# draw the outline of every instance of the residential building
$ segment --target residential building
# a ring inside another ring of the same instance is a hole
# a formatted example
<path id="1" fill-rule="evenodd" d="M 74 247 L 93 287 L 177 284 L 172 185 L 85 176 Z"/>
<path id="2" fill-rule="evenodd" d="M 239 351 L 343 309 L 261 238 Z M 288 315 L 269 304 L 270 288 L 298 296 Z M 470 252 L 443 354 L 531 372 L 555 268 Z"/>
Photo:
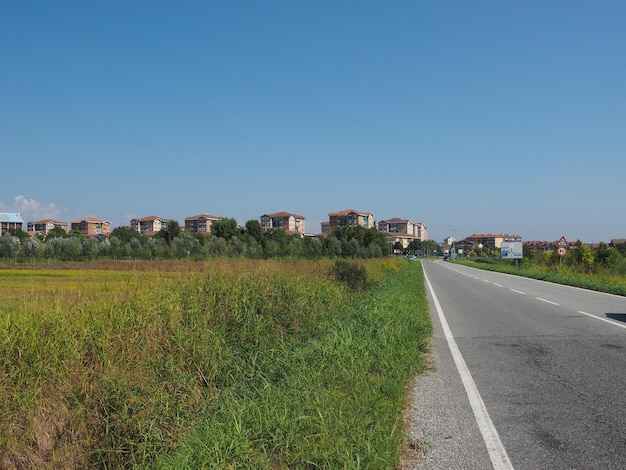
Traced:
<path id="1" fill-rule="evenodd" d="M 407 248 L 412 241 L 428 241 L 428 231 L 425 225 L 421 222 L 414 223 L 409 219 L 392 218 L 378 222 L 378 230 L 386 234 L 388 241 L 392 244 L 399 242 L 403 248 Z"/>
<path id="2" fill-rule="evenodd" d="M 23 230 L 24 221 L 19 213 L 0 213 L 0 236 L 2 236 L 6 230 L 15 229 Z"/>
<path id="3" fill-rule="evenodd" d="M 60 228 L 67 232 L 69 231 L 69 227 L 68 223 L 55 221 L 51 219 L 43 219 L 45 220 L 36 221 L 27 223 L 27 232 L 32 234 L 39 233 L 45 236 L 52 230 L 56 228 Z"/>
<path id="4" fill-rule="evenodd" d="M 532 241 L 523 241 L 523 247 L 528 248 L 532 250 L 545 251 L 556 251 L 558 247 L 558 241 L 545 241 L 534 240 Z M 576 247 L 576 241 L 566 241 L 566 248 L 570 249 Z"/>
<path id="5" fill-rule="evenodd" d="M 328 234 L 332 234 L 337 230 L 344 226 L 361 226 L 367 228 L 374 228 L 375 224 L 374 219 L 374 214 L 370 212 L 363 212 L 350 209 L 338 212 L 329 213 Z M 324 233 L 325 227 L 322 222 L 322 233 Z"/>
<path id="6" fill-rule="evenodd" d="M 279 213 L 265 214 L 260 217 L 261 227 L 265 231 L 275 228 L 281 228 L 288 234 L 305 234 L 305 219 L 303 216 L 286 212 L 277 212 Z"/>
<path id="7" fill-rule="evenodd" d="M 148 217 L 132 219 L 130 222 L 131 224 L 131 229 L 136 231 L 147 236 L 153 236 L 164 228 L 173 221 L 172 220 L 154 216 L 148 216 Z"/>
<path id="8" fill-rule="evenodd" d="M 92 218 L 89 217 L 84 219 L 71 222 L 71 230 L 77 230 L 79 231 L 88 237 L 100 237 L 109 238 L 111 233 L 111 225 L 109 221 Z"/>
<path id="9" fill-rule="evenodd" d="M 321 227 L 321 234 L 324 235 L 329 235 L 330 233 L 330 223 L 327 221 L 325 221 L 320 223 Z"/>
<path id="10" fill-rule="evenodd" d="M 522 237 L 515 234 L 474 234 L 467 237 L 461 242 L 456 244 L 470 245 L 468 247 L 481 245 L 486 248 L 495 248 L 500 249 L 503 241 L 515 241 L 522 242 Z"/>
<path id="11" fill-rule="evenodd" d="M 212 223 L 223 218 L 204 213 L 202 214 L 185 218 L 185 225 L 184 230 L 193 233 L 211 234 L 211 227 Z"/>

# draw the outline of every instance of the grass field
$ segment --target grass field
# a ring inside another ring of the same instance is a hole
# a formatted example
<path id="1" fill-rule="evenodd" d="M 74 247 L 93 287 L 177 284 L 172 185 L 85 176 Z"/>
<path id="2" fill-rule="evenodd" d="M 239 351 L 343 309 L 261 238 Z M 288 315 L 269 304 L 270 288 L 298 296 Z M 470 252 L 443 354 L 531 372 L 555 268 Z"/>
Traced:
<path id="1" fill-rule="evenodd" d="M 392 468 L 397 465 L 406 436 L 402 417 L 407 382 L 424 367 L 424 355 L 431 330 L 420 264 L 388 259 L 360 262 L 367 272 L 367 288 L 361 289 L 336 280 L 331 261 L 306 262 L 225 260 L 199 263 L 179 262 L 115 262 L 34 267 L 14 266 L 0 269 L 0 468 Z"/>

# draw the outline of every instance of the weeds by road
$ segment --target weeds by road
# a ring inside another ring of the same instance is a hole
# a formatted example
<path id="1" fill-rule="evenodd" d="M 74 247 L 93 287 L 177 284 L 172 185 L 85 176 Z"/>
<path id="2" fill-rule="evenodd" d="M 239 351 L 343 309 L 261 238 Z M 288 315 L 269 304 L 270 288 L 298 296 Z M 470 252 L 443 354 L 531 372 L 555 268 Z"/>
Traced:
<path id="1" fill-rule="evenodd" d="M 332 262 L 220 261 L 205 263 L 142 263 L 136 266 L 50 270 L 0 270 L 0 293 L 5 300 L 0 307 L 0 415 L 0 467 L 111 468 L 178 468 L 202 466 L 206 468 L 392 468 L 397 464 L 405 436 L 402 418 L 406 383 L 421 370 L 431 330 L 420 264 L 388 259 L 366 261 L 367 289 L 356 289 L 334 279 Z"/>

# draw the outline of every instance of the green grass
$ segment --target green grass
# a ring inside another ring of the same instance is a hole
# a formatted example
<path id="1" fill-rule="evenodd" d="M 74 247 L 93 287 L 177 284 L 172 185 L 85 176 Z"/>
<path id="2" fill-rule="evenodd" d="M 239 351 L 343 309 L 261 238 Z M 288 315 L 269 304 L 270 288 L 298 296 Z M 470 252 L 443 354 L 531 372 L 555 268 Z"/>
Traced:
<path id="1" fill-rule="evenodd" d="M 122 269 L 116 264 L 96 269 L 66 269 L 63 276 L 49 276 L 35 269 L 32 276 L 10 277 L 0 283 L 0 293 L 13 299 L 0 308 L 0 467 L 51 468 L 58 466 L 81 468 L 392 468 L 397 466 L 406 435 L 402 418 L 406 383 L 421 370 L 431 330 L 420 264 L 393 260 L 362 261 L 369 277 L 368 289 L 355 291 L 333 279 L 331 261 L 307 262 L 247 261 L 230 260 L 205 263 L 132 264 Z"/>
<path id="2" fill-rule="evenodd" d="M 158 461 L 159 468 L 185 468 L 202 466 L 206 468 L 396 468 L 406 435 L 401 414 L 405 406 L 405 387 L 408 381 L 425 366 L 424 355 L 431 330 L 419 263 L 413 263 L 400 272 L 382 282 L 356 304 L 336 310 L 329 321 L 323 323 L 310 336 L 296 343 L 281 342 L 276 348 L 257 357 L 246 379 L 233 382 L 221 399 L 203 410 L 202 421 L 182 443 L 179 451 Z"/>
<path id="3" fill-rule="evenodd" d="M 482 262 L 475 262 L 463 260 L 454 262 L 481 269 L 506 273 L 571 286 L 617 295 L 626 296 L 626 279 L 622 276 L 607 273 L 599 274 L 591 274 L 579 273 L 565 267 L 561 268 L 557 267 L 553 268 L 542 266 L 523 266 L 517 267 L 509 263 L 495 262 L 488 263 Z"/>

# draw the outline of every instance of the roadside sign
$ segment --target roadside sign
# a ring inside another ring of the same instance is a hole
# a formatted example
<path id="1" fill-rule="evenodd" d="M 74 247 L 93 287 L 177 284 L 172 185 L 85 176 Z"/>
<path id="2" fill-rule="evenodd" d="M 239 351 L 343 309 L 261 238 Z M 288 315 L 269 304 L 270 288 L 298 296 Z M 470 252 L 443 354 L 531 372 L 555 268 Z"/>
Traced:
<path id="1" fill-rule="evenodd" d="M 567 247 L 567 242 L 564 236 L 562 236 L 559 241 L 558 240 L 557 246 L 563 247 Z"/>
<path id="2" fill-rule="evenodd" d="M 565 247 L 561 246 L 559 246 L 557 250 L 559 256 L 564 256 L 566 254 L 567 250 Z"/>
<path id="3" fill-rule="evenodd" d="M 504 259 L 523 259 L 523 245 L 521 241 L 503 241 L 501 247 L 501 257 Z"/>

